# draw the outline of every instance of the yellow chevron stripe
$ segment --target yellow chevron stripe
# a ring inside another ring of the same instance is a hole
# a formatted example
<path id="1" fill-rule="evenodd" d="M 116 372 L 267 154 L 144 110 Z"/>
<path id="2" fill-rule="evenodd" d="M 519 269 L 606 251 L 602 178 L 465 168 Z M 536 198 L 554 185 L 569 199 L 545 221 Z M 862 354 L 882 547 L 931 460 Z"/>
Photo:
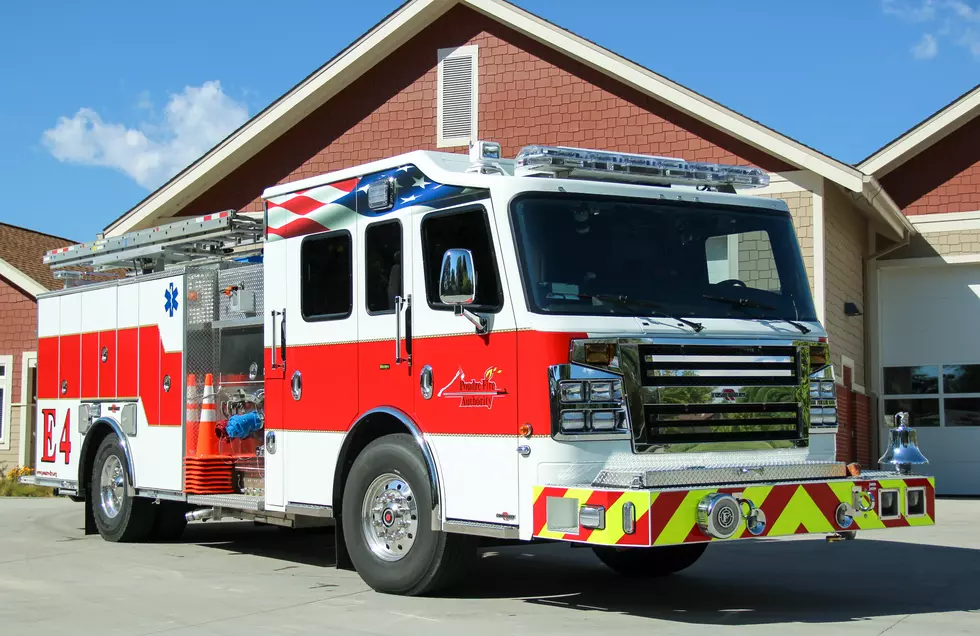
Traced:
<path id="1" fill-rule="evenodd" d="M 664 528 L 660 535 L 654 539 L 654 545 L 683 543 L 686 538 L 696 524 L 697 516 L 697 506 L 700 500 L 706 495 L 717 491 L 717 489 L 689 491 L 678 508 Z"/>
<path id="2" fill-rule="evenodd" d="M 652 500 L 656 498 L 657 494 L 646 491 L 625 491 L 614 504 L 607 509 L 605 529 L 593 531 L 587 540 L 588 543 L 607 545 L 616 545 L 625 534 L 622 527 L 623 507 L 625 503 L 632 502 L 635 507 L 635 521 L 637 522 L 650 508 Z"/>
<path id="3" fill-rule="evenodd" d="M 817 505 L 802 486 L 799 486 L 778 518 L 772 521 L 771 528 L 767 536 L 794 535 L 798 527 L 802 524 L 807 531 L 813 533 L 832 532 L 833 528 L 824 516 Z"/>

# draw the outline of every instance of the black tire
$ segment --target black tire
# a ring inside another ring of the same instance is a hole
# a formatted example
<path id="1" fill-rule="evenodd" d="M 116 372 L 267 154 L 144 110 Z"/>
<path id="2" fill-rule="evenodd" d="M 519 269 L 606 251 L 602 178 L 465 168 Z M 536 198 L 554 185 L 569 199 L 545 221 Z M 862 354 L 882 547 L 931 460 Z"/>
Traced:
<path id="1" fill-rule="evenodd" d="M 89 504 L 92 508 L 95 524 L 102 538 L 111 542 L 136 542 L 145 540 L 149 537 L 154 525 L 156 512 L 150 500 L 131 496 L 128 492 L 131 485 L 126 469 L 126 457 L 115 434 L 109 434 L 102 441 L 96 453 L 93 465 L 91 478 Z M 122 468 L 123 485 L 116 514 L 110 515 L 102 504 L 101 481 L 103 466 L 114 457 Z"/>
<path id="2" fill-rule="evenodd" d="M 594 553 L 605 565 L 621 575 L 636 578 L 652 578 L 673 574 L 693 565 L 703 554 L 707 546 L 707 542 L 648 548 L 619 548 L 603 546 L 593 547 Z"/>
<path id="3" fill-rule="evenodd" d="M 155 521 L 150 535 L 153 540 L 163 542 L 171 542 L 178 541 L 182 536 L 187 525 L 185 514 L 189 509 L 186 505 L 178 502 L 162 500 L 156 507 Z"/>
<path id="4" fill-rule="evenodd" d="M 431 529 L 431 498 L 428 472 L 423 458 L 413 437 L 406 434 L 393 434 L 374 440 L 356 457 L 344 488 L 341 520 L 347 549 L 355 570 L 368 585 L 378 592 L 410 596 L 430 595 L 445 589 L 460 579 L 467 566 L 475 556 L 478 545 L 477 537 L 438 532 Z M 362 528 L 362 504 L 369 487 L 376 478 L 388 473 L 396 475 L 409 486 L 416 503 L 418 522 L 414 542 L 399 561 L 386 561 L 373 552 Z"/>

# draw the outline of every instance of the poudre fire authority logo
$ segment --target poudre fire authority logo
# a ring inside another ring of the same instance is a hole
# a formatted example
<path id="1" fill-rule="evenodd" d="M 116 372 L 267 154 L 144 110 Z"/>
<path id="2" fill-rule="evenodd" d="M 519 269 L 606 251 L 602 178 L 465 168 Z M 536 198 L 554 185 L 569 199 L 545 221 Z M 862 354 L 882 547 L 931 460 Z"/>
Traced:
<path id="1" fill-rule="evenodd" d="M 498 388 L 497 382 L 494 378 L 502 373 L 502 369 L 492 366 L 486 369 L 483 377 L 474 379 L 467 379 L 461 367 L 451 381 L 438 392 L 438 398 L 460 398 L 459 406 L 462 407 L 491 409 L 495 399 L 508 395 L 506 389 Z"/>

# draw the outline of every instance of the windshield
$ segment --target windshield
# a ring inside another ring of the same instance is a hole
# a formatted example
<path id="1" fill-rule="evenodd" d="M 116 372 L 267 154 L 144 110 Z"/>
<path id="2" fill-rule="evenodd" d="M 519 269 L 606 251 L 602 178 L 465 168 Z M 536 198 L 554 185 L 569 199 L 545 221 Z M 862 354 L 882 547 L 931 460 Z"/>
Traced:
<path id="1" fill-rule="evenodd" d="M 556 194 L 537 194 L 520 197 L 512 205 L 512 218 L 529 308 L 535 313 L 594 315 L 653 315 L 657 313 L 689 317 L 793 320 L 816 321 L 807 277 L 790 215 L 785 212 L 745 207 Z"/>

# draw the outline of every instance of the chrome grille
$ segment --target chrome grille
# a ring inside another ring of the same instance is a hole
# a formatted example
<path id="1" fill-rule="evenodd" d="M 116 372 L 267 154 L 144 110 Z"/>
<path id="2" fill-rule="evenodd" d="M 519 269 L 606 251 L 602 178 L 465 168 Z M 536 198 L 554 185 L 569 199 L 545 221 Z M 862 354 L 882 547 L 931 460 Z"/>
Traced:
<path id="1" fill-rule="evenodd" d="M 799 361 L 795 347 L 693 345 L 676 344 L 640 345 L 641 381 L 644 386 L 712 386 L 736 383 L 743 386 L 791 386 L 799 384 Z"/>
<path id="2" fill-rule="evenodd" d="M 801 377 L 801 355 L 795 343 L 783 341 L 742 343 L 736 342 L 694 343 L 673 341 L 637 343 L 634 353 L 624 356 L 634 360 L 632 368 L 637 399 L 631 405 L 633 434 L 637 452 L 665 449 L 675 452 L 705 451 L 709 449 L 744 450 L 768 448 L 790 448 L 806 443 L 805 393 L 809 387 Z"/>

